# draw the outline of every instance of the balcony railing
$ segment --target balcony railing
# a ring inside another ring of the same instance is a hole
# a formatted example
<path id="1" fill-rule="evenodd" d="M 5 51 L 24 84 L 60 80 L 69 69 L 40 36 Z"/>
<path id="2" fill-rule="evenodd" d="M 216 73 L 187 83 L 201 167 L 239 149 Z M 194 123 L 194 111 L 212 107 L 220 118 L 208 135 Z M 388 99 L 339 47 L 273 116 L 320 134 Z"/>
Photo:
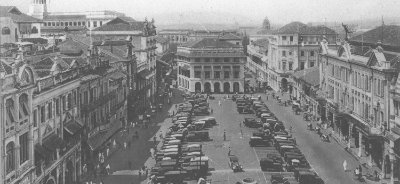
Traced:
<path id="1" fill-rule="evenodd" d="M 83 113 L 87 113 L 92 111 L 97 108 L 105 104 L 112 99 L 116 97 L 116 93 L 115 92 L 111 92 L 107 94 L 100 97 L 92 102 L 88 104 L 83 104 L 81 108 Z"/>

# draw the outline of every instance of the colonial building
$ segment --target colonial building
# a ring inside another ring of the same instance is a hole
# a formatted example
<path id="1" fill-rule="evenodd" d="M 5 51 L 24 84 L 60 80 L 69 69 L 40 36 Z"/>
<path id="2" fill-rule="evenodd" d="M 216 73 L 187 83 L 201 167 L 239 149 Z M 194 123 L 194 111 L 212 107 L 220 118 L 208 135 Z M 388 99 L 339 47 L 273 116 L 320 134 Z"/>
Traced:
<path id="1" fill-rule="evenodd" d="M 131 80 L 136 82 L 134 88 L 138 95 L 134 95 L 135 99 L 129 99 L 130 106 L 134 106 L 136 110 L 132 114 L 143 114 L 154 102 L 154 95 L 157 89 L 156 84 L 156 31 L 153 19 L 151 22 L 146 20 L 141 22 L 139 21 L 130 22 L 120 18 L 115 18 L 106 24 L 87 33 L 91 37 L 96 40 L 105 40 L 109 39 L 114 40 L 125 40 L 129 39 L 133 47 L 132 54 L 136 56 L 136 60 L 137 66 L 136 70 L 138 75 Z M 117 47 L 112 48 L 115 50 L 120 49 Z M 111 47 L 107 50 L 111 51 Z"/>
<path id="2" fill-rule="evenodd" d="M 301 70 L 313 67 L 318 65 L 318 57 L 319 43 L 322 39 L 324 35 L 330 45 L 336 45 L 337 34 L 332 30 L 324 26 L 308 26 L 299 22 L 292 22 L 282 27 L 273 33 L 273 37 L 270 38 L 268 73 L 268 83 L 273 89 L 277 91 L 281 90 L 286 91 L 288 90 L 288 74 L 292 73 L 296 70 Z"/>
<path id="3" fill-rule="evenodd" d="M 347 142 L 349 151 L 358 157 L 361 161 L 371 166 L 376 166 L 382 172 L 382 176 L 387 176 L 388 173 L 398 172 L 392 164 L 397 163 L 397 157 L 393 150 L 396 141 L 399 136 L 397 132 L 396 118 L 391 117 L 389 112 L 395 112 L 396 107 L 391 111 L 391 100 L 395 104 L 395 96 L 396 92 L 395 88 L 391 86 L 396 84 L 399 71 L 399 56 L 398 43 L 392 39 L 398 37 L 399 30 L 398 26 L 382 26 L 353 38 L 346 42 L 342 43 L 337 49 L 330 47 L 326 40 L 322 41 L 319 62 L 320 62 L 321 90 L 326 100 L 325 105 L 326 113 L 321 115 L 328 121 L 328 126 L 334 130 L 334 135 Z"/>
<path id="4" fill-rule="evenodd" d="M 258 88 L 259 87 L 267 85 L 268 73 L 267 74 L 268 64 L 268 56 L 269 40 L 265 38 L 264 39 L 252 40 L 248 46 L 247 44 L 247 58 L 246 67 L 251 71 L 256 74 L 256 80 L 258 84 Z"/>
<path id="5" fill-rule="evenodd" d="M 183 29 L 165 29 L 160 31 L 159 30 L 158 35 L 160 35 L 160 36 L 170 40 L 171 44 L 172 43 L 180 44 L 188 42 L 188 40 L 189 34 L 191 30 Z"/>
<path id="6" fill-rule="evenodd" d="M 0 23 L 1 35 L 0 42 L 1 48 L 0 46 L 1 51 L 5 51 L 2 49 L 8 46 L 4 44 L 11 44 L 22 41 L 25 38 L 39 38 L 41 34 L 41 20 L 35 18 L 22 13 L 19 9 L 14 6 L 0 6 Z"/>
<path id="7" fill-rule="evenodd" d="M 76 12 L 48 12 L 47 7 L 49 0 L 31 0 L 31 6 L 30 4 L 28 15 L 32 16 L 38 19 L 43 21 L 41 35 L 50 39 L 55 37 L 65 39 L 66 32 L 86 32 L 87 29 L 91 30 L 101 26 L 111 20 L 117 17 L 121 17 L 125 18 L 130 21 L 135 21 L 129 17 L 125 17 L 125 14 L 113 11 L 98 11 Z"/>
<path id="8" fill-rule="evenodd" d="M 244 66 L 245 56 L 243 52 L 243 48 L 240 44 L 238 45 L 225 41 L 220 40 L 217 38 L 204 38 L 199 40 L 193 41 L 178 47 L 177 58 L 179 68 L 178 71 L 178 84 L 179 88 L 192 92 L 219 93 L 229 93 L 236 92 L 240 93 L 244 91 Z"/>

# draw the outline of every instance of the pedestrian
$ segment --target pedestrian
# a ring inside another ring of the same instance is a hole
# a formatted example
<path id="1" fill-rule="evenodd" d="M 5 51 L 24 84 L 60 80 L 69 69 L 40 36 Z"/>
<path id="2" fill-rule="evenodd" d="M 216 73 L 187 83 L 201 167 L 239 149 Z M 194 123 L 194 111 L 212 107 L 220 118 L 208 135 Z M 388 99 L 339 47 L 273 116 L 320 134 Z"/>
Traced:
<path id="1" fill-rule="evenodd" d="M 111 174 L 110 173 L 110 164 L 107 164 L 106 169 L 107 175 Z"/>
<path id="2" fill-rule="evenodd" d="M 163 139 L 163 132 L 161 130 L 159 136 L 160 140 Z"/>
<path id="3" fill-rule="evenodd" d="M 116 140 L 114 138 L 113 143 L 113 147 L 116 148 Z"/>
<path id="4" fill-rule="evenodd" d="M 267 102 L 268 101 L 268 97 L 269 95 L 267 93 L 266 98 Z"/>
<path id="5" fill-rule="evenodd" d="M 110 151 L 109 147 L 107 147 L 106 151 L 106 155 L 108 158 L 109 154 L 109 150 Z"/>
<path id="6" fill-rule="evenodd" d="M 156 135 L 155 137 L 154 135 L 153 140 L 154 146 L 156 143 Z"/>
<path id="7" fill-rule="evenodd" d="M 211 114 L 213 114 L 213 109 L 211 107 Z"/>
<path id="8" fill-rule="evenodd" d="M 218 104 L 219 102 L 219 106 L 221 106 L 221 101 L 219 100 Z"/>
<path id="9" fill-rule="evenodd" d="M 101 158 L 101 152 L 99 152 L 98 155 L 98 159 L 100 162 Z"/>
<path id="10" fill-rule="evenodd" d="M 344 171 L 347 172 L 347 162 L 348 161 L 344 160 L 343 165 Z"/>
<path id="11" fill-rule="evenodd" d="M 224 129 L 223 138 L 225 142 L 226 140 L 226 131 Z"/>
<path id="12" fill-rule="evenodd" d="M 229 145 L 228 150 L 228 156 L 232 155 L 231 154 L 231 147 Z"/>
<path id="13" fill-rule="evenodd" d="M 292 133 L 293 129 L 293 127 L 291 125 L 289 128 L 289 132 Z"/>
<path id="14" fill-rule="evenodd" d="M 124 142 L 124 147 L 125 151 L 127 148 L 127 144 L 128 143 Z"/>
<path id="15" fill-rule="evenodd" d="M 359 176 L 359 170 L 357 166 L 356 169 L 354 171 L 355 176 L 359 177 L 357 178 L 360 179 Z"/>

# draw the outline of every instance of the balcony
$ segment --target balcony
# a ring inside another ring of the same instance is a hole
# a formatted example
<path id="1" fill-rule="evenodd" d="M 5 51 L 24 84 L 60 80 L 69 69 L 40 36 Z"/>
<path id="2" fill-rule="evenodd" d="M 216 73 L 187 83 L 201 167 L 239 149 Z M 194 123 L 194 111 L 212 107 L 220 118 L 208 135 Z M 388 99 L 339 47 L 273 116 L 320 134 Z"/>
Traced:
<path id="1" fill-rule="evenodd" d="M 115 92 L 111 92 L 98 98 L 92 102 L 88 104 L 83 104 L 81 108 L 82 112 L 82 113 L 86 113 L 90 112 L 99 107 L 105 104 L 111 100 L 112 99 L 116 97 L 116 93 Z"/>

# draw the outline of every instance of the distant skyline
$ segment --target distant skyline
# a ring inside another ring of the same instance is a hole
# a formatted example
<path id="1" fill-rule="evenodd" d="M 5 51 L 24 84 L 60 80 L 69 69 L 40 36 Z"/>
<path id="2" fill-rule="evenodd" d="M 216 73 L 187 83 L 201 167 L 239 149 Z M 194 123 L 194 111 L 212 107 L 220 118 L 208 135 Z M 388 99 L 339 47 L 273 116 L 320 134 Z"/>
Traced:
<path id="1" fill-rule="evenodd" d="M 281 24 L 285 24 L 294 21 L 300 21 L 304 23 L 313 22 L 322 22 L 326 19 L 329 22 L 337 22 L 364 19 L 381 19 L 381 17 L 400 17 L 400 11 L 398 11 L 400 4 L 400 0 L 245 0 L 247 1 L 239 0 L 116 0 L 112 1 L 100 0 L 49 0 L 48 10 L 51 12 L 71 12 L 88 11 L 111 10 L 121 12 L 138 20 L 144 20 L 145 17 L 151 18 L 166 15 L 192 12 L 219 12 L 232 14 L 241 17 L 245 17 L 249 19 L 249 24 L 260 24 L 265 17 L 268 17 L 272 23 Z M 31 0 L 0 0 L 0 5 L 16 6 L 27 14 Z M 163 24 L 163 22 L 157 22 L 158 24 Z M 234 22 L 227 22 L 228 25 Z M 198 20 L 204 22 L 208 20 Z"/>

